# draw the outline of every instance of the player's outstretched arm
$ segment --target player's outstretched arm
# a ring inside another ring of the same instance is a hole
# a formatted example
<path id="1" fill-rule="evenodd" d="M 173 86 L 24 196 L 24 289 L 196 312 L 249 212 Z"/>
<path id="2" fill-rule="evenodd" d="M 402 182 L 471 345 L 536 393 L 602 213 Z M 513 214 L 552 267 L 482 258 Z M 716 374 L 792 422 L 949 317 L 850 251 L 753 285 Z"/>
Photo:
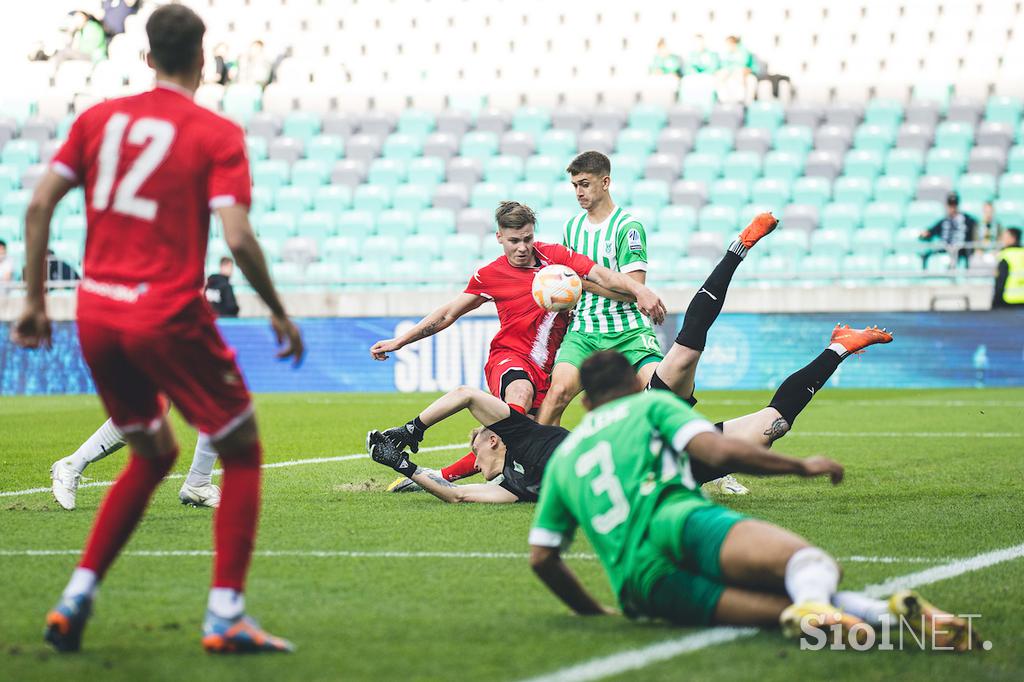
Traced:
<path id="1" fill-rule="evenodd" d="M 286 343 L 285 348 L 277 354 L 279 358 L 293 357 L 295 364 L 300 363 L 304 354 L 304 347 L 300 332 L 288 317 L 272 282 L 263 252 L 256 238 L 249 220 L 247 207 L 240 203 L 216 209 L 223 226 L 225 240 L 239 267 L 253 288 L 271 311 L 273 328 L 279 344 Z"/>
<path id="2" fill-rule="evenodd" d="M 387 429 L 382 435 L 389 440 L 399 449 L 409 448 L 414 453 L 418 452 L 419 443 L 423 440 L 427 428 L 465 409 L 469 410 L 481 425 L 489 426 L 509 417 L 512 412 L 507 404 L 495 397 L 480 390 L 466 386 L 462 386 L 450 391 L 432 403 L 418 415 L 404 425 Z"/>
<path id="3" fill-rule="evenodd" d="M 370 352 L 375 360 L 388 360 L 388 353 L 398 350 L 409 344 L 433 335 L 447 328 L 463 315 L 481 306 L 488 299 L 474 294 L 462 293 L 455 298 L 426 316 L 418 323 L 404 334 L 395 338 L 378 341 L 371 347 Z"/>
<path id="4" fill-rule="evenodd" d="M 659 297 L 642 282 L 626 273 L 616 272 L 599 265 L 595 265 L 586 277 L 598 285 L 611 290 L 627 293 L 634 297 L 641 312 L 649 317 L 653 322 L 660 324 L 664 319 L 666 312 L 666 307 Z"/>
<path id="5" fill-rule="evenodd" d="M 818 456 L 802 459 L 774 453 L 760 445 L 721 435 L 715 432 L 703 432 L 692 437 L 686 446 L 686 451 L 693 457 L 710 466 L 738 473 L 746 473 L 758 475 L 793 475 L 805 477 L 829 476 L 833 485 L 837 485 L 843 480 L 844 470 L 841 464 L 828 458 Z"/>
<path id="6" fill-rule="evenodd" d="M 570 568 L 562 559 L 558 548 L 535 545 L 531 545 L 530 560 L 531 567 L 540 580 L 562 601 L 578 615 L 608 615 L 617 614 L 616 610 L 605 607 L 590 595 Z"/>
<path id="7" fill-rule="evenodd" d="M 589 280 L 585 279 L 582 283 L 583 290 L 613 300 L 628 303 L 635 303 L 636 299 L 632 295 L 623 293 L 603 287 Z"/>
<path id="8" fill-rule="evenodd" d="M 55 208 L 60 200 L 75 184 L 49 168 L 38 182 L 26 211 L 25 222 L 26 245 L 24 278 L 26 283 L 26 293 L 25 310 L 12 331 L 12 338 L 15 343 L 27 348 L 48 347 L 50 343 L 51 328 L 46 311 L 44 287 L 46 276 L 46 252 L 49 241 L 50 225 Z"/>

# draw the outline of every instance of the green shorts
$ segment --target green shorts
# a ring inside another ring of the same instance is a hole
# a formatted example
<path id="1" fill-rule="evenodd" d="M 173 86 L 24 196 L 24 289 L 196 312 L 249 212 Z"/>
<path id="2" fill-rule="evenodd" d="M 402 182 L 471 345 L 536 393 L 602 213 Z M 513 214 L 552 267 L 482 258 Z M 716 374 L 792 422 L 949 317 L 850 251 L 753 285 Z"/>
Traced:
<path id="1" fill-rule="evenodd" d="M 636 371 L 643 366 L 652 362 L 659 362 L 664 358 L 657 338 L 652 330 L 646 327 L 618 332 L 598 333 L 590 333 L 571 331 L 566 334 L 555 357 L 555 363 L 568 363 L 579 369 L 586 359 L 595 352 L 603 350 L 616 350 L 623 354 Z"/>
<path id="2" fill-rule="evenodd" d="M 722 544 L 733 525 L 749 517 L 711 503 L 693 510 L 690 503 L 676 503 L 669 500 L 660 504 L 651 519 L 647 535 L 638 550 L 631 574 L 633 578 L 624 589 L 623 604 L 626 615 L 659 618 L 681 625 L 707 625 L 711 623 L 718 602 L 724 589 L 719 562 Z"/>

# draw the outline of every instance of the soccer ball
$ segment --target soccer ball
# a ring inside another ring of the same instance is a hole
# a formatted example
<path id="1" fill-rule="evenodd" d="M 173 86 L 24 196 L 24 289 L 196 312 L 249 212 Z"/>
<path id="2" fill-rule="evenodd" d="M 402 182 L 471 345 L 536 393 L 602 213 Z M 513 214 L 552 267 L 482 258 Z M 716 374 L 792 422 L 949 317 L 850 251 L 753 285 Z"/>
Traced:
<path id="1" fill-rule="evenodd" d="M 571 269 L 564 265 L 553 264 L 540 269 L 535 275 L 532 286 L 532 294 L 535 301 L 539 306 L 549 311 L 558 312 L 568 310 L 574 307 L 580 298 L 582 291 L 582 283 L 580 277 Z"/>

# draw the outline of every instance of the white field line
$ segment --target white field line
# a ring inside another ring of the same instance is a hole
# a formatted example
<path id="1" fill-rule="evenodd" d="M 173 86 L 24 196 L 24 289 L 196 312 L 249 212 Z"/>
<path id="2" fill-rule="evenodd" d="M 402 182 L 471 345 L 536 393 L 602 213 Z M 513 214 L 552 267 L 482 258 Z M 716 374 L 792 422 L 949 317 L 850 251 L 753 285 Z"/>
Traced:
<path id="1" fill-rule="evenodd" d="M 621 652 L 564 668 L 545 675 L 531 678 L 523 682 L 588 682 L 640 669 L 691 652 L 754 635 L 760 630 L 753 628 L 738 628 L 717 627 L 697 633 L 651 645 Z M 884 596 L 895 590 L 922 586 L 992 566 L 1004 562 L 1024 557 L 1024 544 L 989 552 L 965 559 L 960 559 L 932 568 L 898 577 L 864 588 L 864 592 L 875 597 Z"/>
<path id="2" fill-rule="evenodd" d="M 1024 438 L 1024 431 L 1018 432 L 973 432 L 959 431 L 947 432 L 911 431 L 901 432 L 897 431 L 869 432 L 811 431 L 802 431 L 796 430 L 785 434 L 788 438 L 804 436 L 805 437 L 837 437 L 897 438 L 901 437 L 916 438 Z"/>
<path id="3" fill-rule="evenodd" d="M 360 459 L 367 459 L 370 455 L 363 453 L 355 453 L 346 455 L 312 458 L 266 463 L 262 465 L 263 469 L 281 468 L 313 464 L 318 464 Z M 0 497 L 8 497 L 51 492 L 51 487 L 40 487 L 14 491 L 0 491 Z M 445 445 L 420 448 L 419 453 L 447 451 L 459 448 L 468 448 L 467 443 L 458 443 Z M 94 481 L 78 485 L 79 489 L 95 487 L 110 487 L 115 481 Z M 176 473 L 168 475 L 165 479 L 179 479 L 184 478 L 185 474 Z M 212 472 L 218 475 L 222 473 L 222 469 L 216 469 Z"/>
<path id="4" fill-rule="evenodd" d="M 1000 407 L 1017 408 L 1024 407 L 1024 401 L 1000 400 L 937 400 L 921 399 L 865 400 L 860 399 L 850 400 L 819 398 L 815 396 L 814 405 L 826 405 L 834 407 L 854 406 L 859 407 Z M 706 399 L 700 398 L 700 404 L 735 406 L 755 406 L 757 402 L 753 400 L 731 399 L 718 399 L 711 397 Z"/>

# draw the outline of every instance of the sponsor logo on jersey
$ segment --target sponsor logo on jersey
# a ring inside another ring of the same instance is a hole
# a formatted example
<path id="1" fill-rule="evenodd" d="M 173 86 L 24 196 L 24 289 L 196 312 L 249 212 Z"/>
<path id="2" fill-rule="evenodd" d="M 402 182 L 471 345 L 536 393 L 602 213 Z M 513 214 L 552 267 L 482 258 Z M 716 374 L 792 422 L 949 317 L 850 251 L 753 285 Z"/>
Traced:
<path id="1" fill-rule="evenodd" d="M 633 228 L 627 232 L 627 237 L 628 247 L 630 251 L 638 251 L 643 249 L 643 246 L 640 234 L 637 229 Z"/>

